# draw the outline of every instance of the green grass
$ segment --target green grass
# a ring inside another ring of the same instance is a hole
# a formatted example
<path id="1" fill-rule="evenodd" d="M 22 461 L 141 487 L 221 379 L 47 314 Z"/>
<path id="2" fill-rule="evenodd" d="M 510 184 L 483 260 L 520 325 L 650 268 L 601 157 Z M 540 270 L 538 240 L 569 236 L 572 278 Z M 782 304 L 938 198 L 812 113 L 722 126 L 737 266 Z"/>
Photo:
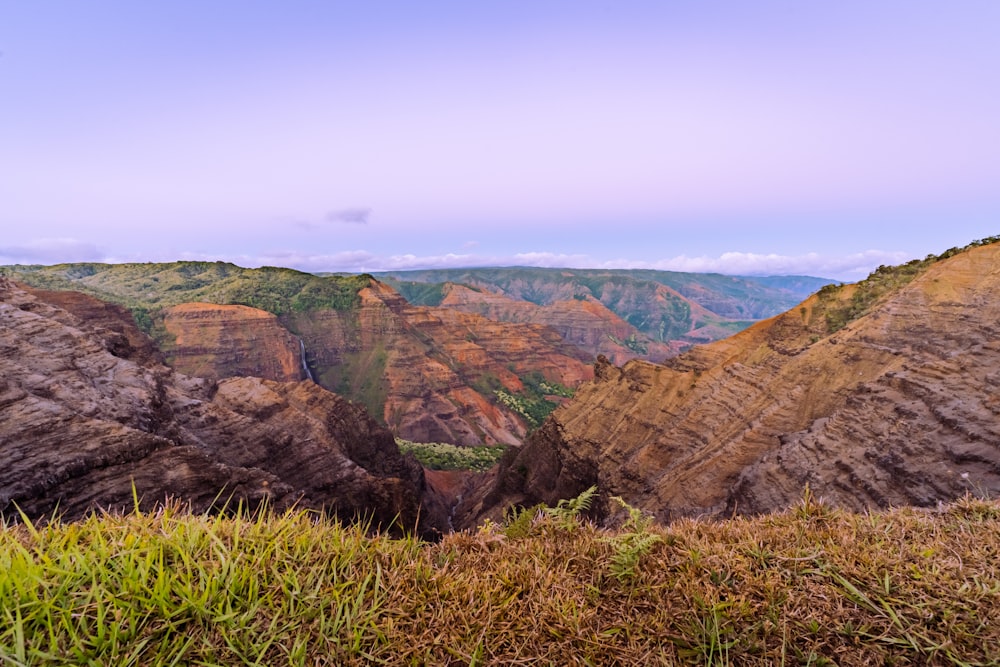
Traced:
<path id="1" fill-rule="evenodd" d="M 496 524 L 446 537 L 437 545 L 367 534 L 362 527 L 342 526 L 305 511 L 258 518 L 190 516 L 172 507 L 153 515 L 97 516 L 79 523 L 0 528 L 0 665 L 229 665 L 616 664 L 853 665 L 996 664 L 1000 659 L 1000 577 L 995 560 L 1000 548 L 1000 504 L 969 498 L 937 511 L 905 510 L 859 515 L 833 510 L 808 497 L 799 508 L 780 515 L 720 522 L 680 521 L 666 528 L 651 525 L 634 513 L 621 531 L 603 531 L 563 513 L 523 512 L 515 531 Z"/>

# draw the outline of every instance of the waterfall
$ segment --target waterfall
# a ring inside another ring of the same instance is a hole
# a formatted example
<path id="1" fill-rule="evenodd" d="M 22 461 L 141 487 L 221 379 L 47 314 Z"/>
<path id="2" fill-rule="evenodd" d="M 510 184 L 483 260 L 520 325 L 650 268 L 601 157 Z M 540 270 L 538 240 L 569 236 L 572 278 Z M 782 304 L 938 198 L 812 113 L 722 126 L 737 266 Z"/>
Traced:
<path id="1" fill-rule="evenodd" d="M 307 364 L 306 359 L 305 345 L 302 339 L 298 337 L 298 341 L 300 345 L 300 356 L 301 364 L 302 368 L 305 373 L 306 377 L 311 381 L 316 382 Z"/>

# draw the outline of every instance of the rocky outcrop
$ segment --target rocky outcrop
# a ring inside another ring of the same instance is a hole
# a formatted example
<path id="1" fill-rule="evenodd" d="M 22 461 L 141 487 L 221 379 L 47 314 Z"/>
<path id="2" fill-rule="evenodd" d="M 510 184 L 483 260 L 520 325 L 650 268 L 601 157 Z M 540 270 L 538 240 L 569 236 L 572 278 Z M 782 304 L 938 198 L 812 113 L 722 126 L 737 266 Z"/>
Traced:
<path id="1" fill-rule="evenodd" d="M 163 310 L 163 322 L 167 336 L 163 346 L 170 365 L 182 373 L 213 379 L 237 376 L 251 376 L 280 381 L 295 381 L 305 379 L 307 374 L 303 361 L 300 341 L 280 324 L 276 316 L 263 310 L 241 305 L 221 305 L 205 303 L 185 303 Z"/>
<path id="2" fill-rule="evenodd" d="M 36 301 L 26 299 L 21 302 L 22 309 L 31 310 L 36 302 L 58 307 L 61 311 L 42 306 L 56 321 L 79 327 L 98 338 L 112 354 L 141 363 L 162 363 L 163 357 L 159 349 L 150 338 L 136 328 L 131 312 L 121 306 L 103 301 L 92 296 L 75 291 L 50 290 L 38 289 L 22 285 L 23 290 L 36 297 Z"/>
<path id="3" fill-rule="evenodd" d="M 675 517 L 768 512 L 785 508 L 801 499 L 805 487 L 838 506 L 856 509 L 902 505 L 927 506 L 968 493 L 1000 494 L 1000 342 L 1000 246 L 987 244 L 937 262 L 907 285 L 890 291 L 861 316 L 829 335 L 824 314 L 837 302 L 850 303 L 857 286 L 825 291 L 785 314 L 763 322 L 731 338 L 700 347 L 661 366 L 634 360 L 620 369 L 601 359 L 594 382 L 586 385 L 502 465 L 492 489 L 466 501 L 459 515 L 466 525 L 483 516 L 496 516 L 507 503 L 553 503 L 597 483 L 604 498 L 615 495 L 667 522 Z"/>
<path id="4" fill-rule="evenodd" d="M 140 340 L 143 336 L 124 318 L 108 327 L 107 312 L 101 326 L 54 304 L 81 303 L 76 297 L 31 294 L 0 277 L 0 514 L 16 518 L 17 508 L 33 519 L 57 514 L 71 520 L 96 509 L 131 509 L 134 489 L 145 509 L 172 497 L 188 503 L 199 512 L 223 503 L 268 504 L 276 509 L 296 506 L 326 510 L 346 519 L 365 515 L 381 525 L 400 524 L 428 531 L 447 518 L 419 512 L 425 486 L 421 466 L 399 453 L 392 434 L 377 425 L 362 409 L 310 382 L 277 382 L 256 378 L 232 378 L 219 382 L 186 376 L 149 359 L 142 345 L 121 345 L 122 338 Z"/>

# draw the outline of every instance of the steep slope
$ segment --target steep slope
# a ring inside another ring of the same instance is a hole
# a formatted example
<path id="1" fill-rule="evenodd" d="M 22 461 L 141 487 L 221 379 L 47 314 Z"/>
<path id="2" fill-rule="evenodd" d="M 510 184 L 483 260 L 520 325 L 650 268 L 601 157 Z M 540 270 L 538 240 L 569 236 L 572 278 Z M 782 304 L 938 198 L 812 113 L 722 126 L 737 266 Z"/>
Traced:
<path id="1" fill-rule="evenodd" d="M 726 318 L 738 320 L 761 320 L 777 315 L 789 309 L 824 286 L 835 282 L 828 279 L 809 276 L 741 276 L 645 270 L 631 270 L 624 273 L 636 279 L 656 282 L 668 287 L 715 314 Z"/>
<path id="2" fill-rule="evenodd" d="M 255 505 L 265 500 L 278 509 L 292 505 L 323 508 L 345 518 L 369 514 L 377 523 L 416 526 L 425 486 L 420 466 L 400 454 L 391 434 L 374 423 L 363 410 L 309 382 L 281 383 L 254 378 L 234 378 L 218 383 L 181 375 L 149 358 L 141 346 L 123 345 L 121 341 L 143 337 L 125 317 L 108 327 L 114 309 L 101 311 L 99 320 L 89 321 L 84 312 L 96 310 L 89 296 L 60 296 L 52 302 L 75 304 L 81 318 L 45 299 L 46 293 L 31 294 L 0 277 L 0 514 L 16 516 L 15 505 L 34 519 L 56 511 L 70 520 L 94 509 L 131 507 L 133 486 L 147 509 L 169 496 L 189 501 L 197 512 L 229 499 Z M 423 514 L 424 529 L 432 529 L 436 518 Z"/>
<path id="3" fill-rule="evenodd" d="M 996 398 L 1000 371 L 1000 245 L 990 244 L 892 270 L 883 268 L 862 284 L 825 289 L 790 311 L 725 340 L 701 347 L 659 366 L 634 360 L 620 370 L 603 360 L 596 366 L 596 381 L 584 387 L 503 464 L 492 492 L 466 502 L 460 521 L 493 514 L 509 503 L 555 502 L 596 483 L 604 496 L 616 495 L 666 521 L 679 516 L 767 512 L 786 507 L 801 497 L 805 485 L 834 504 L 855 509 L 909 504 L 925 506 L 969 492 L 1000 494 L 1000 403 Z"/>
<path id="4" fill-rule="evenodd" d="M 100 338 L 114 355 L 130 359 L 139 363 L 163 363 L 163 357 L 160 350 L 150 338 L 137 329 L 130 311 L 122 307 L 76 291 L 50 290 L 38 289 L 21 285 L 22 289 L 42 302 L 55 306 L 60 310 L 52 310 L 49 315 L 57 321 L 74 326 L 82 326 Z"/>

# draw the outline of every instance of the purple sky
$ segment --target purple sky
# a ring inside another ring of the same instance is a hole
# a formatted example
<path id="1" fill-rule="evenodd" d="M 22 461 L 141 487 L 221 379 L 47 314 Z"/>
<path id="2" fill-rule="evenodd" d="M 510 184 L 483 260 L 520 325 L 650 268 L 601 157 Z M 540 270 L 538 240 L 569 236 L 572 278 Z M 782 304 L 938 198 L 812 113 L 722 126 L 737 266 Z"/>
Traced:
<path id="1" fill-rule="evenodd" d="M 806 273 L 853 281 L 874 268 L 1000 233 L 1000 1 L 908 0 L 628 2 L 548 1 L 463 2 L 51 1 L 0 0 L 0 263 L 205 259 L 347 271 L 495 264 L 639 267 L 738 273 Z"/>

